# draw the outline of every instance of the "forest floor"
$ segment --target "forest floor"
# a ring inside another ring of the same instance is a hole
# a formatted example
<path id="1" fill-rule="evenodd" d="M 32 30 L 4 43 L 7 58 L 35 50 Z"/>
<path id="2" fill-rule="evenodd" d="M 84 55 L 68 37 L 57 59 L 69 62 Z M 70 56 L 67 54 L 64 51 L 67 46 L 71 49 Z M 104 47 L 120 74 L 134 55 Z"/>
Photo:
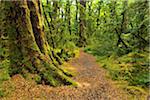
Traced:
<path id="1" fill-rule="evenodd" d="M 79 86 L 77 87 L 68 86 L 54 87 L 49 86 L 45 85 L 38 85 L 33 82 L 30 82 L 26 80 L 19 75 L 12 77 L 10 81 L 5 83 L 5 84 L 7 88 L 9 83 L 10 85 L 10 83 L 14 85 L 11 93 L 9 93 L 9 91 L 7 96 L 2 98 L 1 100 L 128 100 L 127 97 L 127 96 L 123 91 L 113 84 L 113 81 L 107 78 L 106 75 L 106 71 L 98 65 L 95 58 L 91 55 L 83 52 L 84 51 L 81 51 L 79 57 L 73 59 L 66 64 L 66 68 L 68 68 L 68 70 L 73 71 L 77 74 L 73 77 L 72 78 L 79 83 Z"/>

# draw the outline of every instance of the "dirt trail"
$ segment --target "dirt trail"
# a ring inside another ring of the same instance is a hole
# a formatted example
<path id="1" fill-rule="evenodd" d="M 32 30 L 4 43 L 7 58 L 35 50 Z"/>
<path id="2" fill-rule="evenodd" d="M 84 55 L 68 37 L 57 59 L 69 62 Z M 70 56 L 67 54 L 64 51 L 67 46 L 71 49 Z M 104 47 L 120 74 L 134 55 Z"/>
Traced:
<path id="1" fill-rule="evenodd" d="M 7 97 L 2 99 L 3 100 L 127 100 L 126 96 L 125 96 L 121 90 L 117 88 L 113 85 L 111 80 L 110 80 L 105 77 L 106 73 L 104 69 L 100 68 L 95 59 L 92 55 L 85 53 L 81 51 L 80 53 L 80 57 L 78 58 L 76 58 L 69 62 L 72 66 L 74 66 L 78 73 L 73 79 L 80 83 L 80 86 L 78 87 L 71 87 L 67 86 L 57 87 L 54 88 L 54 87 L 39 85 L 35 85 L 34 83 L 28 82 L 19 76 L 14 76 L 12 79 L 13 84 L 15 85 L 15 89 L 13 93 Z"/>

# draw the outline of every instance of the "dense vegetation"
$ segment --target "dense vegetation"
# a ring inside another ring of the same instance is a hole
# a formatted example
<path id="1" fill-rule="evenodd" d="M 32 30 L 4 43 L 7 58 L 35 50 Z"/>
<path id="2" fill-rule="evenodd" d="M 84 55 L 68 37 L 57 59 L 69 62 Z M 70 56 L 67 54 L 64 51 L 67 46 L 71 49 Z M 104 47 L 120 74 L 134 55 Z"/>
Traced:
<path id="1" fill-rule="evenodd" d="M 149 4 L 148 0 L 96 0 L 92 1 L 82 0 L 42 0 L 38 2 L 34 1 L 35 0 L 20 2 L 22 1 L 14 1 L 14 2 L 2 0 L 0 3 L 0 12 L 3 12 L 0 16 L 0 23 L 1 21 L 0 31 L 0 84 L 4 81 L 9 79 L 11 75 L 12 76 L 19 73 L 28 78 L 32 76 L 34 80 L 38 83 L 43 83 L 48 84 L 53 86 L 64 85 L 76 85 L 78 84 L 69 78 L 72 74 L 62 69 L 59 65 L 66 61 L 75 56 L 79 48 L 81 48 L 85 51 L 92 54 L 97 57 L 97 61 L 99 62 L 101 66 L 107 70 L 109 74 L 109 77 L 122 83 L 125 90 L 132 92 L 132 90 L 137 91 L 141 93 L 146 93 L 142 91 L 147 90 L 150 83 L 149 76 L 149 34 L 148 36 L 149 28 Z M 3 91 L 1 84 L 0 87 L 0 96 L 4 96 Z M 30 16 L 28 11 L 28 10 L 30 10 Z M 27 24 L 25 26 L 23 21 Z M 30 60 L 35 59 L 34 62 Z"/>

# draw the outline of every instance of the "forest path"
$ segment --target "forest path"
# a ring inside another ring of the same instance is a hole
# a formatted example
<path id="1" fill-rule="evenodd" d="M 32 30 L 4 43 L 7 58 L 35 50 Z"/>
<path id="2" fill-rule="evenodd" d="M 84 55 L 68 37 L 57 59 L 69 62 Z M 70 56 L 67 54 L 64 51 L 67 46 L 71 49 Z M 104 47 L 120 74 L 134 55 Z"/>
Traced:
<path id="1" fill-rule="evenodd" d="M 71 87 L 67 86 L 57 87 L 52 87 L 44 85 L 37 85 L 34 83 L 28 82 L 18 75 L 14 76 L 11 80 L 15 86 L 15 89 L 12 94 L 1 100 L 127 100 L 127 99 L 123 92 L 114 85 L 110 79 L 106 78 L 106 71 L 102 68 L 100 68 L 96 61 L 96 60 L 92 55 L 85 53 L 82 50 L 80 53 L 80 56 L 77 58 L 72 59 L 69 63 L 70 64 L 74 67 L 77 72 L 77 74 L 73 79 L 80 83 L 79 87 Z"/>

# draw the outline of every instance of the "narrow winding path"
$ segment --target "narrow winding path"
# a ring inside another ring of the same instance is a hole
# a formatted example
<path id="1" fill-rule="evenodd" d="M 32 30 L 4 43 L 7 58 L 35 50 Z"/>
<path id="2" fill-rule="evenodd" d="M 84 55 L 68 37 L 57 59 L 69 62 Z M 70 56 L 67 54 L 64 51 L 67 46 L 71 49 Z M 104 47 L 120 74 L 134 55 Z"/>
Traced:
<path id="1" fill-rule="evenodd" d="M 35 85 L 34 83 L 28 82 L 18 75 L 14 76 L 11 80 L 15 86 L 15 89 L 13 93 L 11 93 L 8 97 L 1 99 L 4 100 L 127 100 L 127 99 L 125 95 L 122 91 L 112 84 L 112 81 L 105 76 L 106 74 L 105 70 L 99 67 L 99 65 L 97 64 L 95 59 L 92 55 L 85 53 L 81 51 L 80 54 L 79 58 L 75 58 L 71 60 L 73 61 L 68 62 L 74 67 L 77 72 L 77 74 L 73 79 L 80 83 L 79 87 L 71 87 L 67 86 L 57 87 L 44 86 L 40 85 Z"/>

